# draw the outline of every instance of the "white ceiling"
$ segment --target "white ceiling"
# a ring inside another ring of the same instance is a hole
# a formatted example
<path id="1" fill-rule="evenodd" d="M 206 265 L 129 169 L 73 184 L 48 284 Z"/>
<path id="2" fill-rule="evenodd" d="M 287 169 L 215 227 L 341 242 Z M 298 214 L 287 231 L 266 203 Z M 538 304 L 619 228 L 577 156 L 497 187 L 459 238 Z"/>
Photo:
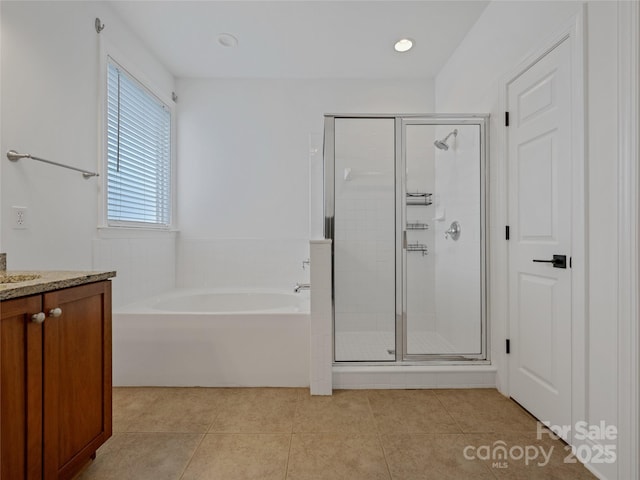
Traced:
<path id="1" fill-rule="evenodd" d="M 120 16 L 138 35 L 164 65 L 177 77 L 256 77 L 289 78 L 421 78 L 435 76 L 485 8 L 489 1 L 268 1 L 187 1 L 183 0 L 161 1 L 118 0 L 110 2 Z M 393 50 L 393 43 L 402 36 L 415 39 L 415 47 L 409 52 L 400 55 Z M 223 48 L 216 39 L 220 33 L 230 33 L 238 38 L 239 44 L 234 48 Z"/>

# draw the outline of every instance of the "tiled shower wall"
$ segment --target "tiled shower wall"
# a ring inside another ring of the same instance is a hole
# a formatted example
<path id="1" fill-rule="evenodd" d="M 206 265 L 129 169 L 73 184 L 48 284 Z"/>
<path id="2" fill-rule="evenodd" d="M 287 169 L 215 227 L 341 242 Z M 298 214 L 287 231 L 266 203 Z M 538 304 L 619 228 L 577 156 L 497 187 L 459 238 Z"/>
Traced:
<path id="1" fill-rule="evenodd" d="M 478 353 L 480 346 L 480 318 L 481 306 L 480 275 L 480 179 L 478 150 L 479 142 L 479 126 L 441 126 L 438 130 L 438 138 L 442 138 L 456 127 L 459 132 L 455 140 L 449 142 L 451 148 L 447 151 L 438 150 L 436 154 L 436 193 L 434 203 L 436 215 L 440 220 L 434 222 L 436 254 L 435 258 L 437 331 L 460 353 Z M 444 233 L 453 221 L 458 221 L 461 226 L 461 233 L 458 240 L 446 239 Z"/>
<path id="2" fill-rule="evenodd" d="M 334 258 L 335 332 L 395 331 L 395 206 L 394 119 L 339 119 L 335 122 L 335 235 Z"/>
<path id="3" fill-rule="evenodd" d="M 406 251 L 406 262 L 407 327 L 409 337 L 418 332 L 424 333 L 436 331 L 435 261 L 436 255 L 434 228 L 434 204 L 430 205 L 406 205 L 406 223 L 426 223 L 429 227 L 425 230 L 415 230 L 407 229 L 407 240 L 409 244 L 416 243 L 426 245 L 427 253 Z M 435 188 L 434 144 L 436 125 L 407 125 L 406 130 L 406 189 L 408 193 L 433 193 Z M 409 353 L 432 353 L 421 351 L 409 351 Z"/>

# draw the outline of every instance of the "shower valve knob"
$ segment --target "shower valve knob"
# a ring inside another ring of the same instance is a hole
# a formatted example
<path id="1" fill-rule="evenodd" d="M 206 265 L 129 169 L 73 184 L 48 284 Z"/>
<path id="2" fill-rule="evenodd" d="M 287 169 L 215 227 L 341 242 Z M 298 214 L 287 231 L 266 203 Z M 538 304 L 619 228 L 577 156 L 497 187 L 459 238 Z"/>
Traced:
<path id="1" fill-rule="evenodd" d="M 461 228 L 459 222 L 455 221 L 453 222 L 452 222 L 448 230 L 445 231 L 445 238 L 447 239 L 450 237 L 453 241 L 458 240 L 459 236 L 460 236 Z"/>

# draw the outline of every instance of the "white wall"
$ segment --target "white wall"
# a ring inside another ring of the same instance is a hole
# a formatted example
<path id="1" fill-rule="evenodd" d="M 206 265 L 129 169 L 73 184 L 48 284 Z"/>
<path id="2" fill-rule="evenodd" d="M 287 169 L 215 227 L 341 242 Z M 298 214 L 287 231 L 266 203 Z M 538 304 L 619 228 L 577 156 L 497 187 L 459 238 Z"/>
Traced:
<path id="1" fill-rule="evenodd" d="M 587 117 L 588 239 L 587 243 L 588 301 L 586 379 L 587 391 L 573 394 L 586 400 L 587 409 L 586 420 L 593 425 L 603 420 L 609 424 L 618 424 L 616 395 L 617 345 L 616 333 L 617 227 L 616 143 L 610 139 L 617 139 L 617 2 L 588 2 L 586 7 L 587 57 Z M 501 138 L 503 115 L 500 106 L 499 81 L 536 50 L 582 8 L 582 2 L 496 2 L 490 4 L 436 79 L 436 110 L 443 112 L 477 111 L 492 113 L 491 137 L 492 141 L 491 164 L 498 165 L 502 154 L 501 146 L 495 140 Z M 499 386 L 506 388 L 506 360 L 503 350 L 507 321 L 504 305 L 506 298 L 494 296 L 496 292 L 505 292 L 504 259 L 500 245 L 504 245 L 505 205 L 498 202 L 502 196 L 504 182 L 494 167 L 491 171 L 491 218 L 492 258 L 490 291 L 495 293 L 491 298 L 492 357 L 499 367 Z M 603 464 L 593 466 L 603 478 L 617 478 L 616 464 Z"/>
<path id="2" fill-rule="evenodd" d="M 501 122 L 502 116 L 494 112 L 497 100 L 497 82 L 508 70 L 515 67 L 542 42 L 581 8 L 582 1 L 505 1 L 495 0 L 490 3 L 437 76 L 435 83 L 435 99 L 436 111 L 451 113 L 485 113 L 491 110 Z"/>
<path id="3" fill-rule="evenodd" d="M 120 255 L 121 249 L 113 248 L 108 259 L 99 252 L 95 256 L 94 247 L 101 248 L 98 242 L 92 242 L 97 236 L 99 199 L 101 194 L 100 178 L 86 180 L 78 173 L 27 160 L 11 164 L 4 156 L 4 152 L 13 149 L 94 171 L 100 168 L 99 137 L 99 39 L 93 25 L 96 17 L 100 17 L 106 28 L 101 34 L 126 53 L 149 78 L 153 78 L 160 87 L 170 92 L 173 88 L 173 78 L 147 51 L 140 41 L 127 30 L 108 5 L 101 2 L 1 2 L 1 50 L 2 146 L 3 157 L 0 161 L 2 218 L 0 235 L 2 247 L 8 254 L 9 269 L 116 269 L 121 271 L 114 283 L 114 297 L 116 301 L 135 293 L 138 285 L 148 289 L 157 280 L 153 278 L 144 278 L 143 282 L 133 280 L 124 272 L 147 267 L 150 262 L 133 261 L 128 254 Z M 28 207 L 29 227 L 26 231 L 11 229 L 11 209 L 14 205 Z M 160 253 L 168 265 L 173 263 L 174 247 L 167 243 Z M 144 272 L 138 270 L 134 276 L 139 279 Z M 164 270 L 160 283 L 167 277 Z"/>
<path id="4" fill-rule="evenodd" d="M 296 281 L 308 281 L 308 274 L 301 269 L 302 260 L 308 258 L 309 222 L 309 185 L 310 139 L 322 138 L 324 113 L 383 113 L 431 111 L 433 106 L 433 83 L 428 80 L 341 80 L 319 79 L 301 80 L 277 79 L 178 79 L 178 200 L 179 228 L 177 277 L 179 286 L 211 285 L 222 286 L 269 286 L 291 288 Z"/>

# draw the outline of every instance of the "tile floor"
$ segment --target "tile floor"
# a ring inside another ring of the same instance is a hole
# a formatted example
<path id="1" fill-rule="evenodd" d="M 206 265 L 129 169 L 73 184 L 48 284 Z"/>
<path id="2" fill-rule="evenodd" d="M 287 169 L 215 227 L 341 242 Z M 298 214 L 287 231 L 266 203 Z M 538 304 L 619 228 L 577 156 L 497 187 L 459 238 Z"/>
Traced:
<path id="1" fill-rule="evenodd" d="M 113 409 L 114 436 L 98 450 L 96 460 L 79 476 L 79 480 L 272 480 L 317 480 L 520 479 L 595 479 L 580 463 L 565 463 L 566 445 L 545 435 L 538 439 L 536 421 L 517 405 L 492 389 L 464 390 L 342 390 L 329 397 L 311 397 L 306 389 L 250 388 L 242 389 L 175 388 L 115 388 Z M 513 455 L 502 461 L 483 459 L 489 454 L 498 452 L 503 446 Z M 529 462 L 512 458 L 526 451 L 539 456 Z M 465 459 L 465 450 L 469 458 L 477 451 L 479 458 Z M 544 453 L 549 461 L 541 467 Z"/>

